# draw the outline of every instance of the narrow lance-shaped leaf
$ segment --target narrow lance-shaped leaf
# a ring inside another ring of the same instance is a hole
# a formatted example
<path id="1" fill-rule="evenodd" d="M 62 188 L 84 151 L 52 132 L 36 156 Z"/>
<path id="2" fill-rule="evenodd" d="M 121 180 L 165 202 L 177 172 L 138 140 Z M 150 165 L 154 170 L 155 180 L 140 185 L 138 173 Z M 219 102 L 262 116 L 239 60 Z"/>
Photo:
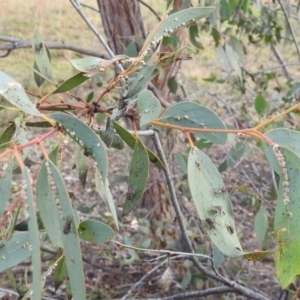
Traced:
<path id="1" fill-rule="evenodd" d="M 15 79 L 8 75 L 0 71 L 0 94 L 8 101 L 14 106 L 21 110 L 22 112 L 35 116 L 41 116 L 40 112 L 38 111 L 27 95 L 21 84 L 16 81 Z"/>
<path id="2" fill-rule="evenodd" d="M 34 79 L 38 87 L 42 87 L 40 86 L 45 82 L 45 78 L 42 76 L 40 76 L 40 74 L 42 75 L 35 59 L 33 68 L 34 70 L 33 75 L 34 73 Z M 48 55 L 49 62 L 51 62 L 51 57 L 50 52 L 47 46 L 41 42 L 47 53 L 47 57 Z M 41 45 L 38 46 L 41 47 Z"/>
<path id="3" fill-rule="evenodd" d="M 281 169 L 280 176 L 279 189 L 274 222 L 274 232 L 277 243 L 275 254 L 276 274 L 283 289 L 287 288 L 289 284 L 291 284 L 300 273 L 300 267 L 299 246 L 300 242 L 299 225 L 300 215 L 299 204 L 300 184 L 299 186 L 300 176 L 300 156 L 286 148 L 280 146 L 279 150 L 283 156 L 286 166 Z"/>
<path id="4" fill-rule="evenodd" d="M 53 94 L 65 92 L 70 90 L 78 86 L 89 79 L 89 78 L 82 73 L 79 73 L 66 80 L 57 87 L 52 93 Z"/>
<path id="5" fill-rule="evenodd" d="M 215 166 L 208 157 L 201 151 L 195 148 L 191 150 L 188 160 L 188 179 L 193 201 L 194 201 L 196 209 L 204 227 L 214 243 L 225 255 L 233 257 L 240 256 L 244 254 L 235 229 L 232 207 L 222 179 L 218 171 Z"/>
<path id="6" fill-rule="evenodd" d="M 52 81 L 52 74 L 51 63 L 43 40 L 41 35 L 40 34 L 37 30 L 35 30 L 33 35 L 32 44 L 34 55 L 35 61 L 40 73 L 45 76 L 45 77 L 51 81 Z"/>
<path id="7" fill-rule="evenodd" d="M 109 208 L 117 228 L 118 229 L 119 228 L 118 224 L 118 220 L 117 215 L 115 204 L 111 193 L 109 187 L 109 183 L 107 178 L 106 177 L 104 181 L 98 169 L 97 168 L 95 174 L 96 190 L 102 199 L 106 204 Z"/>
<path id="8" fill-rule="evenodd" d="M 113 122 L 115 129 L 119 135 L 128 146 L 132 149 L 134 149 L 136 140 L 134 136 L 124 128 L 117 123 L 118 122 Z M 151 162 L 155 164 L 156 167 L 160 169 L 164 169 L 164 167 L 162 163 L 158 157 L 150 150 L 147 147 L 146 150 L 148 154 L 148 156 Z"/>
<path id="9" fill-rule="evenodd" d="M 62 234 L 63 234 L 61 229 L 63 226 L 63 222 L 59 214 L 58 209 L 56 204 L 58 200 L 57 195 L 51 187 L 49 183 L 53 181 L 51 176 L 51 172 L 48 176 L 49 171 L 47 170 L 46 163 L 49 162 L 45 160 L 42 164 L 39 171 L 37 179 L 36 188 L 36 192 L 37 204 L 43 224 L 52 243 L 62 248 L 63 247 Z"/>
<path id="10" fill-rule="evenodd" d="M 88 171 L 88 165 L 89 159 L 85 154 L 84 156 L 84 152 L 80 145 L 76 144 L 75 145 L 75 159 L 76 169 L 78 173 L 80 188 L 80 189 L 82 193 L 85 189 L 86 180 Z"/>
<path id="11" fill-rule="evenodd" d="M 254 228 L 255 226 L 255 231 L 257 239 L 261 246 L 263 246 L 265 239 L 268 227 L 268 218 L 266 209 L 262 203 L 260 207 L 260 208 L 255 217 Z"/>
<path id="12" fill-rule="evenodd" d="M 0 198 L 0 220 L 6 208 L 6 205 L 9 199 L 11 193 L 12 177 L 12 172 L 14 164 L 12 160 L 10 163 L 3 163 L 1 164 L 0 175 L 0 193 L 1 197 Z"/>
<path id="13" fill-rule="evenodd" d="M 125 205 L 124 204 L 123 214 L 126 215 L 135 207 L 142 196 L 144 192 L 146 185 L 149 173 L 149 160 L 147 152 L 142 142 L 138 139 L 136 139 L 136 143 L 135 145 L 131 163 L 129 176 L 128 183 L 128 188 Z"/>
<path id="14" fill-rule="evenodd" d="M 76 220 L 69 196 L 69 195 L 59 171 L 56 167 L 51 161 L 47 161 L 48 164 L 46 164 L 47 172 L 51 174 L 54 184 L 51 189 L 56 190 L 57 196 L 59 201 L 64 222 L 63 227 L 59 230 L 64 233 L 62 234 L 63 246 L 65 255 L 65 259 L 68 271 L 69 282 L 71 286 L 72 294 L 74 300 L 79 300 L 86 299 L 85 281 L 83 267 L 81 250 L 77 230 L 77 224 Z"/>
<path id="15" fill-rule="evenodd" d="M 65 128 L 68 135 L 83 148 L 87 150 L 91 155 L 95 163 L 103 178 L 107 178 L 107 172 L 108 164 L 106 152 L 102 143 L 99 137 L 91 128 L 75 117 L 62 113 L 55 113 L 51 115 L 52 119 L 57 122 Z"/>
<path id="16" fill-rule="evenodd" d="M 2 133 L 0 139 L 0 149 L 2 149 L 10 147 L 10 142 L 15 133 L 16 129 L 16 127 L 15 123 L 11 123 Z"/>
<path id="17" fill-rule="evenodd" d="M 172 14 L 165 19 L 160 25 L 158 29 L 152 29 L 156 31 L 154 36 L 153 41 L 159 41 L 162 37 L 180 29 L 180 28 L 185 27 L 190 25 L 196 21 L 208 16 L 215 10 L 215 7 L 192 7 L 194 8 L 189 8 Z M 152 32 L 150 32 L 145 42 L 145 44 L 149 42 L 149 38 L 152 36 Z"/>
<path id="18" fill-rule="evenodd" d="M 161 122 L 179 126 L 184 129 L 188 127 L 192 128 L 205 129 L 220 129 L 225 130 L 226 128 L 221 120 L 214 112 L 203 106 L 195 103 L 189 102 L 185 102 L 174 105 L 168 109 L 160 116 L 159 121 Z M 227 140 L 227 133 L 218 133 L 200 132 L 192 131 L 197 137 L 203 138 L 217 144 L 225 144 Z"/>
<path id="19" fill-rule="evenodd" d="M 32 268 L 33 266 L 32 273 L 33 273 L 32 278 L 33 283 L 32 284 L 33 297 L 31 298 L 34 300 L 40 300 L 41 290 L 42 292 L 41 281 L 41 257 L 40 252 L 39 233 L 36 214 L 34 206 L 33 193 L 31 182 L 31 178 L 29 170 L 27 167 L 23 167 L 22 170 L 25 181 L 26 196 L 25 198 L 28 212 L 29 216 L 28 223 L 29 235 L 29 239 L 31 246 Z"/>
<path id="20" fill-rule="evenodd" d="M 122 60 L 128 59 L 128 56 L 124 55 L 118 55 L 113 58 L 109 60 L 104 59 L 96 57 L 87 57 L 79 59 L 75 59 L 71 60 L 70 61 L 74 68 L 79 71 L 85 73 L 85 77 L 91 77 L 100 73 L 104 72 L 106 68 L 111 67 L 114 63 L 119 61 Z"/>

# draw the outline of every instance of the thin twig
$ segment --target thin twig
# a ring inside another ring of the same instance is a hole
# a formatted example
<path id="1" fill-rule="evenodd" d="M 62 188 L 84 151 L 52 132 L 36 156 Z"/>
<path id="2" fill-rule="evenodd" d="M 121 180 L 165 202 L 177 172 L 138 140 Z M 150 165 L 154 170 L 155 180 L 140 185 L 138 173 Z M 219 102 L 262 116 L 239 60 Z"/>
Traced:
<path id="1" fill-rule="evenodd" d="M 195 297 L 205 297 L 211 295 L 217 294 L 232 293 L 236 293 L 236 290 L 232 288 L 224 286 L 218 286 L 220 287 L 215 287 L 203 290 L 198 291 L 186 292 L 180 294 L 174 295 L 168 297 L 160 298 L 150 298 L 147 300 L 171 300 L 188 299 L 186 298 L 191 299 Z"/>
<path id="2" fill-rule="evenodd" d="M 168 262 L 169 259 L 166 259 L 160 263 L 152 269 L 147 272 L 144 276 L 131 287 L 121 299 L 122 300 L 128 299 L 127 298 L 132 292 L 135 288 L 141 284 L 143 280 L 156 270 L 167 262 Z"/>
<path id="3" fill-rule="evenodd" d="M 293 27 L 292 26 L 288 17 L 287 11 L 286 10 L 281 1 L 282 0 L 278 0 L 278 2 L 283 12 L 287 23 L 289 28 L 295 45 L 297 52 L 299 60 L 300 62 L 300 50 L 298 42 L 297 42 Z"/>
<path id="4" fill-rule="evenodd" d="M 172 178 L 165 155 L 160 142 L 157 131 L 153 136 L 154 140 L 154 144 L 158 155 L 165 167 L 164 171 L 168 188 L 169 189 L 170 197 L 172 203 L 174 207 L 180 230 L 186 246 L 190 252 L 194 253 L 192 245 L 187 235 L 183 221 L 182 216 L 181 210 L 178 202 Z M 208 270 L 199 262 L 197 258 L 193 256 L 191 259 L 197 268 L 206 276 L 214 279 L 230 287 L 236 291 L 236 292 L 253 299 L 262 300 L 269 300 L 269 298 L 261 293 L 254 291 L 251 289 L 243 286 L 233 281 L 228 280 L 219 274 L 215 274 L 214 272 Z"/>
<path id="5" fill-rule="evenodd" d="M 271 44 L 271 49 L 273 53 L 277 59 L 280 63 L 281 67 L 282 65 L 282 70 L 284 75 L 290 82 L 294 81 L 294 79 L 287 67 L 287 65 L 284 60 L 284 59 L 279 51 L 276 46 L 272 43 Z"/>
<path id="6" fill-rule="evenodd" d="M 92 50 L 76 46 L 76 45 L 69 44 L 62 42 L 58 42 L 46 41 L 45 43 L 48 48 L 51 49 L 61 49 L 70 50 L 81 54 L 86 55 L 103 58 L 104 59 L 108 59 L 110 58 L 106 55 L 97 51 Z M 31 41 L 5 36 L 0 36 L 0 41 L 9 42 L 5 44 L 0 44 L 0 50 L 5 50 L 10 52 L 11 51 L 15 49 L 26 48 L 30 48 L 32 47 L 32 43 Z"/>
<path id="7" fill-rule="evenodd" d="M 158 15 L 152 7 L 143 1 L 142 0 L 138 0 L 140 3 L 146 7 L 155 15 L 159 22 L 161 21 L 161 17 Z"/>
<path id="8" fill-rule="evenodd" d="M 84 7 L 88 8 L 98 13 L 100 13 L 100 11 L 91 6 L 88 5 L 81 2 L 80 1 L 80 5 Z"/>
<path id="9" fill-rule="evenodd" d="M 82 11 L 79 3 L 75 0 L 70 0 L 71 3 L 75 9 L 88 26 L 92 31 L 98 39 L 105 49 L 111 58 L 112 58 L 115 56 L 113 52 L 106 42 L 102 36 L 96 29 L 91 22 L 90 22 Z"/>
<path id="10" fill-rule="evenodd" d="M 173 255 L 190 256 L 194 256 L 203 257 L 211 260 L 211 257 L 207 255 L 195 253 L 191 253 L 172 251 L 168 250 L 150 249 L 140 248 L 126 245 L 116 241 L 113 240 L 109 241 L 120 246 L 127 248 L 150 253 L 154 253 L 167 254 Z"/>

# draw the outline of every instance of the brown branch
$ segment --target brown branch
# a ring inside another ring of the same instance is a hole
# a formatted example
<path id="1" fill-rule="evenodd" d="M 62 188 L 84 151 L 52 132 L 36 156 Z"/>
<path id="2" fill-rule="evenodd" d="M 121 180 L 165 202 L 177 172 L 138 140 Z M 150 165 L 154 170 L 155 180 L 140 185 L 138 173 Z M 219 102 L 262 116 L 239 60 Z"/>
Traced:
<path id="1" fill-rule="evenodd" d="M 81 54 L 86 55 L 103 58 L 104 59 L 109 59 L 107 55 L 96 51 L 80 47 L 62 42 L 58 42 L 46 41 L 45 43 L 48 48 L 51 49 L 61 49 L 70 50 Z M 24 40 L 12 37 L 4 36 L 0 36 L 0 41 L 4 42 L 8 42 L 4 44 L 0 44 L 0 50 L 7 51 L 7 53 L 0 57 L 4 57 L 8 55 L 10 51 L 17 49 L 24 48 L 30 48 L 32 47 L 32 43 L 28 40 Z"/>

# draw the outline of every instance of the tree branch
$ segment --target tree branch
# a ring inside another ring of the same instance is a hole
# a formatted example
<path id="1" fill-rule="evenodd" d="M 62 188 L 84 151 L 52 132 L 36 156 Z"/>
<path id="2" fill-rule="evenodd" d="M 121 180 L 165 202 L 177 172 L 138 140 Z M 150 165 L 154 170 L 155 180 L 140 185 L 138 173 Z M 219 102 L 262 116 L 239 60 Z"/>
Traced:
<path id="1" fill-rule="evenodd" d="M 83 48 L 70 44 L 69 44 L 62 42 L 58 42 L 46 41 L 45 43 L 48 48 L 51 49 L 64 49 L 73 51 L 81 54 L 86 55 L 103 58 L 104 59 L 109 59 L 109 57 L 108 56 L 97 51 L 92 50 Z M 5 44 L 0 44 L 0 50 L 5 50 L 9 52 L 5 54 L 6 55 L 0 57 L 4 57 L 8 55 L 10 51 L 17 49 L 24 48 L 31 48 L 32 46 L 32 42 L 28 40 L 24 40 L 16 38 L 5 36 L 0 36 L 0 41 L 9 42 Z"/>
<path id="2" fill-rule="evenodd" d="M 300 62 L 300 50 L 298 42 L 297 42 L 295 34 L 292 26 L 288 17 L 287 10 L 286 12 L 285 8 L 282 3 L 281 0 L 278 0 L 278 2 L 283 12 L 287 23 L 289 28 L 295 45 L 297 52 L 299 60 Z"/>

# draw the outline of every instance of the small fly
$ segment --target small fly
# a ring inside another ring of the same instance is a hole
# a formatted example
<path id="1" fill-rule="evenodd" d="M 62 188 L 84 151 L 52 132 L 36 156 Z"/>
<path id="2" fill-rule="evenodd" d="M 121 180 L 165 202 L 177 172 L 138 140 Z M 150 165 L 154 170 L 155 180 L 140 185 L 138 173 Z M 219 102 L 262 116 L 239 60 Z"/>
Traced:
<path id="1" fill-rule="evenodd" d="M 3 250 L 5 248 L 5 244 L 1 243 L 0 246 L 0 250 Z"/>
<path id="2" fill-rule="evenodd" d="M 64 226 L 63 231 L 64 234 L 68 234 L 70 232 L 72 220 L 72 217 L 68 216 L 66 219 Z"/>
<path id="3" fill-rule="evenodd" d="M 36 45 L 35 49 L 37 53 L 38 52 L 39 54 L 39 51 L 40 53 L 43 47 L 43 43 L 38 43 L 40 44 Z"/>
<path id="4" fill-rule="evenodd" d="M 211 229 L 217 230 L 216 229 L 215 223 L 211 218 L 207 218 L 205 221 L 209 227 Z"/>

